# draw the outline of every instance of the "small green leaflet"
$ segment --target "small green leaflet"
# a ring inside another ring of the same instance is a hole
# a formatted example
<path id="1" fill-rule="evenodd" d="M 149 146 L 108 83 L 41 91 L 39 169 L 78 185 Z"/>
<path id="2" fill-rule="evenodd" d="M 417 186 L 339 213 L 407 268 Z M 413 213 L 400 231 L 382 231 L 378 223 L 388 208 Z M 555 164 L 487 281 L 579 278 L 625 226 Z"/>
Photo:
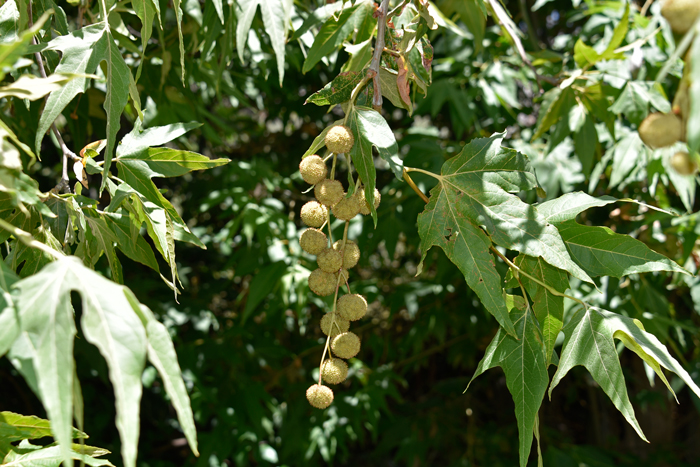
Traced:
<path id="1" fill-rule="evenodd" d="M 613 35 L 606 49 L 600 54 L 591 47 L 587 45 L 579 38 L 574 47 L 574 59 L 579 67 L 591 66 L 602 60 L 624 59 L 624 54 L 615 52 L 625 38 L 629 27 L 629 4 L 626 4 L 624 13 L 621 19 L 617 24 L 613 32 Z"/>
<path id="2" fill-rule="evenodd" d="M 374 13 L 373 2 L 361 1 L 352 6 L 343 9 L 337 18 L 333 17 L 329 18 L 324 24 L 316 36 L 302 67 L 302 72 L 305 73 L 312 69 L 315 64 L 335 51 L 356 29 L 360 29 L 367 20 Z M 365 39 L 359 38 L 359 42 Z"/>
<path id="3" fill-rule="evenodd" d="M 514 400 L 519 436 L 519 455 L 521 467 L 526 466 L 532 443 L 533 434 L 539 410 L 549 381 L 547 370 L 547 361 L 540 331 L 530 311 L 512 310 L 512 315 L 517 339 L 505 332 L 503 328 L 499 328 L 494 338 L 487 348 L 485 354 L 467 387 L 480 375 L 489 369 L 499 366 L 503 368 L 506 378 L 506 384 Z"/>
<path id="4" fill-rule="evenodd" d="M 588 369 L 592 376 L 610 398 L 613 403 L 642 439 L 646 439 L 635 417 L 633 408 L 629 400 L 622 371 L 613 339 L 618 338 L 629 348 L 649 362 L 661 377 L 662 381 L 668 383 L 661 373 L 660 366 L 677 374 L 696 395 L 700 396 L 700 389 L 685 370 L 669 353 L 665 346 L 653 335 L 645 331 L 639 321 L 609 311 L 591 307 L 587 310 L 579 310 L 562 330 L 566 336 L 557 371 L 552 380 L 549 391 L 550 399 L 553 390 L 570 369 L 580 364 Z"/>
<path id="5" fill-rule="evenodd" d="M 388 162 L 397 178 L 402 180 L 403 164 L 398 155 L 398 147 L 393 132 L 380 113 L 365 107 L 352 107 L 347 116 L 347 125 L 351 130 L 355 138 L 355 143 L 350 152 L 350 156 L 359 176 L 365 186 L 365 197 L 370 207 L 375 226 L 377 222 L 376 211 L 374 207 L 374 191 L 376 184 L 376 174 L 373 157 L 372 148 L 376 147 L 381 158 Z"/>
<path id="6" fill-rule="evenodd" d="M 154 19 L 157 13 L 156 8 L 157 0 L 132 0 L 131 4 L 142 23 L 141 32 L 142 47 L 141 58 L 136 74 L 135 80 L 138 81 L 140 76 L 145 57 L 146 48 L 151 35 Z"/>
<path id="7" fill-rule="evenodd" d="M 243 63 L 243 54 L 250 29 L 258 6 L 260 7 L 266 32 L 270 38 L 277 62 L 280 87 L 282 84 L 284 75 L 285 57 L 285 46 L 287 33 L 290 22 L 288 13 L 284 0 L 237 0 L 236 4 L 241 9 L 236 30 L 236 45 L 241 62 Z"/>
<path id="8" fill-rule="evenodd" d="M 345 72 L 341 73 L 323 88 L 310 96 L 305 103 L 312 103 L 320 106 L 340 104 L 350 100 L 353 89 L 364 79 L 367 74 L 367 69 L 360 72 Z"/>

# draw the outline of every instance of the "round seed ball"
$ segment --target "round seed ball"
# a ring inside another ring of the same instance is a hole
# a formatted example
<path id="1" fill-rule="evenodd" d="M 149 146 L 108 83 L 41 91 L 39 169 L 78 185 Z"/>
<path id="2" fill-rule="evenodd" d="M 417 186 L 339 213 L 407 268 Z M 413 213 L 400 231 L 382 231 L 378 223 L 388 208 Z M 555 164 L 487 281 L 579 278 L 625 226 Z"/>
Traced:
<path id="1" fill-rule="evenodd" d="M 645 118 L 639 126 L 638 130 L 640 137 L 645 144 L 652 148 L 660 148 L 669 146 L 682 139 L 682 120 L 673 113 L 667 114 L 657 112 L 649 115 Z"/>
<path id="2" fill-rule="evenodd" d="M 331 349 L 336 356 L 340 358 L 347 359 L 354 357 L 360 351 L 360 340 L 358 336 L 351 332 L 344 332 L 334 337 L 331 342 Z"/>
<path id="3" fill-rule="evenodd" d="M 692 26 L 697 18 L 700 14 L 700 3 L 696 0 L 666 0 L 662 6 L 661 13 L 669 23 L 673 31 L 677 34 L 685 34 Z"/>
<path id="4" fill-rule="evenodd" d="M 348 294 L 341 296 L 337 303 L 336 310 L 342 317 L 350 321 L 355 321 L 364 317 L 367 312 L 367 302 L 365 298 L 358 294 Z"/>
<path id="5" fill-rule="evenodd" d="M 331 384 L 338 384 L 342 382 L 347 378 L 348 372 L 348 366 L 346 362 L 338 358 L 332 358 L 323 362 L 321 373 L 324 382 Z"/>
<path id="6" fill-rule="evenodd" d="M 314 192 L 316 198 L 318 202 L 326 206 L 333 206 L 339 202 L 345 195 L 342 184 L 336 180 L 325 179 L 315 185 Z"/>
<path id="7" fill-rule="evenodd" d="M 324 271 L 320 269 L 315 269 L 309 276 L 308 281 L 310 289 L 319 296 L 328 296 L 335 292 L 337 279 L 335 275 Z"/>
<path id="8" fill-rule="evenodd" d="M 349 269 L 353 267 L 358 263 L 360 256 L 360 250 L 356 243 L 350 240 L 346 240 L 345 249 L 343 257 L 343 269 Z M 338 239 L 333 245 L 333 250 L 341 251 L 343 247 L 343 241 Z"/>
<path id="9" fill-rule="evenodd" d="M 320 322 L 320 326 L 322 331 L 325 335 L 329 335 L 333 337 L 342 333 L 348 331 L 350 324 L 348 320 L 342 317 L 339 313 L 335 312 L 331 312 L 324 315 Z"/>
<path id="10" fill-rule="evenodd" d="M 325 144 L 329 151 L 337 154 L 341 153 L 345 153 L 351 150 L 354 144 L 354 137 L 351 131 L 347 126 L 341 125 L 336 125 L 329 130 L 325 138 Z"/>
<path id="11" fill-rule="evenodd" d="M 323 409 L 327 408 L 333 402 L 334 396 L 333 391 L 328 387 L 323 385 L 315 384 L 307 388 L 306 395 L 307 399 L 312 406 L 316 408 Z"/>
<path id="12" fill-rule="evenodd" d="M 314 227 L 317 228 L 322 226 L 325 222 L 327 220 L 328 210 L 324 205 L 320 204 L 316 201 L 309 201 L 302 206 L 301 213 L 301 218 L 304 223 L 310 227 Z"/>
<path id="13" fill-rule="evenodd" d="M 360 211 L 361 205 L 359 201 L 355 196 L 352 196 L 348 198 L 343 198 L 336 204 L 332 208 L 332 212 L 335 217 L 341 220 L 347 221 L 355 217 Z"/>
<path id="14" fill-rule="evenodd" d="M 360 213 L 363 215 L 368 215 L 372 212 L 365 198 L 364 189 L 359 192 L 360 202 Z M 381 195 L 379 191 L 375 188 L 374 193 L 374 203 L 375 211 L 379 207 L 381 199 Z"/>
<path id="15" fill-rule="evenodd" d="M 327 168 L 325 163 L 322 158 L 317 155 L 312 155 L 302 159 L 299 167 L 302 178 L 308 183 L 314 185 L 326 178 L 327 172 Z"/>
<path id="16" fill-rule="evenodd" d="M 328 242 L 326 235 L 321 231 L 315 228 L 309 228 L 302 233 L 299 242 L 302 249 L 306 252 L 313 255 L 317 255 L 327 248 Z"/>
<path id="17" fill-rule="evenodd" d="M 687 176 L 695 174 L 698 170 L 698 165 L 696 161 L 691 157 L 689 153 L 685 152 L 676 152 L 672 157 L 670 161 L 671 166 L 678 174 L 682 175 Z"/>
<path id="18" fill-rule="evenodd" d="M 343 263 L 343 259 L 341 253 L 333 249 L 327 248 L 318 254 L 317 263 L 320 269 L 326 272 L 330 273 L 334 273 L 338 271 L 341 267 Z"/>

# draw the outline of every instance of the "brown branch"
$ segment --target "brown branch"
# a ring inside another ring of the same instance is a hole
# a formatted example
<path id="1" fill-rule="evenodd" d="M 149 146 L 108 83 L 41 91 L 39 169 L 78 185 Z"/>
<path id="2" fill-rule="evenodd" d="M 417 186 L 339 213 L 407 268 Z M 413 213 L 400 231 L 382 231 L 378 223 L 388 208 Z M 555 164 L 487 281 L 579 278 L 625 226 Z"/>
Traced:
<path id="1" fill-rule="evenodd" d="M 381 109 L 383 101 L 381 91 L 381 86 L 379 74 L 381 58 L 385 45 L 385 35 L 389 0 L 382 0 L 381 6 L 376 11 L 373 15 L 377 18 L 378 26 L 377 38 L 375 43 L 374 54 L 371 62 L 369 68 L 373 81 L 374 94 L 372 104 L 374 109 L 378 111 Z"/>

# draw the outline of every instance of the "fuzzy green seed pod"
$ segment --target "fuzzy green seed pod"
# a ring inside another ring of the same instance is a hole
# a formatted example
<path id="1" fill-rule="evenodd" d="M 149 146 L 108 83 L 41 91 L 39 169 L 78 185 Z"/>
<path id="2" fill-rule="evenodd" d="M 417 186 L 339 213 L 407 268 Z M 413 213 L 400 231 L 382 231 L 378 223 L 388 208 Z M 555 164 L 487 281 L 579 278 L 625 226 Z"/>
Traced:
<path id="1" fill-rule="evenodd" d="M 698 165 L 696 161 L 691 157 L 689 153 L 685 152 L 676 152 L 670 160 L 670 165 L 678 174 L 686 176 L 694 175 L 698 170 Z"/>
<path id="2" fill-rule="evenodd" d="M 669 23 L 674 33 L 681 35 L 687 33 L 693 25 L 700 14 L 700 2 L 697 0 L 666 0 L 661 9 L 661 13 Z"/>
<path id="3" fill-rule="evenodd" d="M 302 249 L 306 252 L 313 255 L 317 255 L 323 251 L 328 247 L 328 240 L 325 233 L 315 228 L 309 228 L 302 233 L 299 242 Z"/>
<path id="4" fill-rule="evenodd" d="M 361 204 L 356 196 L 352 196 L 348 198 L 343 198 L 336 204 L 332 208 L 332 212 L 335 217 L 341 220 L 347 221 L 350 220 L 360 213 Z"/>
<path id="5" fill-rule="evenodd" d="M 343 257 L 343 268 L 348 269 L 352 268 L 358 263 L 360 256 L 360 250 L 356 243 L 350 240 L 346 240 L 345 249 Z M 343 240 L 337 240 L 333 245 L 333 250 L 341 251 L 343 247 Z"/>
<path id="6" fill-rule="evenodd" d="M 312 155 L 302 159 L 299 168 L 302 177 L 308 184 L 314 185 L 326 178 L 327 172 L 327 168 L 325 163 L 322 158 L 317 155 Z"/>
<path id="7" fill-rule="evenodd" d="M 306 395 L 307 399 L 312 406 L 316 408 L 323 409 L 327 408 L 333 402 L 334 396 L 333 391 L 328 387 L 323 385 L 315 384 L 307 388 Z"/>
<path id="8" fill-rule="evenodd" d="M 327 219 L 328 211 L 327 207 L 315 201 L 309 201 L 302 206 L 301 213 L 301 218 L 304 223 L 310 227 L 320 228 Z"/>
<path id="9" fill-rule="evenodd" d="M 346 294 L 338 299 L 336 307 L 337 312 L 344 318 L 350 321 L 355 321 L 361 319 L 366 315 L 368 306 L 365 298 L 358 294 Z"/>
<path id="10" fill-rule="evenodd" d="M 363 215 L 368 215 L 372 212 L 365 197 L 364 188 L 358 192 L 358 196 L 360 200 L 360 213 Z M 381 195 L 379 191 L 375 188 L 374 193 L 374 203 L 375 211 L 379 207 L 381 199 Z"/>
<path id="11" fill-rule="evenodd" d="M 342 317 L 339 313 L 335 312 L 329 312 L 323 316 L 320 322 L 320 326 L 322 331 L 325 335 L 329 335 L 333 337 L 347 331 L 350 324 L 348 320 Z"/>
<path id="12" fill-rule="evenodd" d="M 335 292 L 337 279 L 335 275 L 324 271 L 320 269 L 315 269 L 309 276 L 308 281 L 310 289 L 319 296 L 328 296 Z"/>
<path id="13" fill-rule="evenodd" d="M 354 144 L 354 137 L 351 131 L 347 126 L 341 125 L 336 125 L 329 130 L 325 138 L 325 144 L 329 151 L 338 154 L 347 152 L 351 150 Z"/>
<path id="14" fill-rule="evenodd" d="M 317 263 L 320 269 L 326 272 L 330 273 L 334 273 L 341 269 L 342 264 L 343 260 L 341 253 L 333 249 L 327 248 L 318 254 Z"/>
<path id="15" fill-rule="evenodd" d="M 669 146 L 682 139 L 682 120 L 673 113 L 667 114 L 657 112 L 649 115 L 643 120 L 638 129 L 639 135 L 643 142 L 651 148 L 660 148 Z"/>
<path id="16" fill-rule="evenodd" d="M 323 380 L 324 381 L 329 384 L 338 384 L 342 382 L 347 378 L 348 372 L 348 366 L 346 362 L 338 358 L 332 358 L 323 362 L 321 373 Z"/>
<path id="17" fill-rule="evenodd" d="M 325 179 L 314 186 L 314 193 L 318 202 L 326 206 L 333 206 L 343 199 L 345 195 L 342 184 L 336 180 Z"/>
<path id="18" fill-rule="evenodd" d="M 351 332 L 344 332 L 333 338 L 331 342 L 331 349 L 336 356 L 340 358 L 347 359 L 354 357 L 360 351 L 360 340 L 358 336 Z"/>

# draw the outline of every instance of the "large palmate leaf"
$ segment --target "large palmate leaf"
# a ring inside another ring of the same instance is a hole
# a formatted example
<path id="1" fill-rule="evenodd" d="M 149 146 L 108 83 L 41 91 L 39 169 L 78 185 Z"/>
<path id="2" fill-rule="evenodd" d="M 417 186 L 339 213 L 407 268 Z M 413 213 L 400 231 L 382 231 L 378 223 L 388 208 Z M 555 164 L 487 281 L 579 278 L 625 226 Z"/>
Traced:
<path id="1" fill-rule="evenodd" d="M 538 210 L 548 222 L 556 225 L 573 259 L 591 276 L 611 275 L 617 278 L 634 273 L 661 271 L 678 272 L 689 274 L 686 270 L 670 259 L 650 249 L 643 243 L 627 235 L 618 234 L 605 227 L 580 225 L 574 220 L 578 214 L 591 207 L 601 207 L 619 200 L 606 196 L 596 198 L 581 192 L 567 193 L 559 198 L 538 205 Z"/>
<path id="2" fill-rule="evenodd" d="M 532 307 L 540 326 L 546 351 L 548 366 L 551 361 L 556 340 L 563 325 L 564 305 L 564 297 L 556 294 L 524 275 L 520 275 L 520 280 L 531 297 L 533 301 Z M 569 288 L 569 281 L 565 272 L 550 265 L 540 258 L 534 258 L 519 254 L 514 263 L 524 272 L 562 294 Z"/>
<path id="3" fill-rule="evenodd" d="M 126 298 L 125 288 L 106 279 L 82 264 L 77 258 L 67 257 L 49 264 L 38 273 L 15 284 L 21 333 L 34 348 L 32 361 L 38 384 L 39 394 L 52 422 L 52 430 L 62 449 L 64 459 L 70 458 L 70 450 L 73 392 L 73 337 L 75 333 L 74 319 L 70 299 L 71 290 L 81 294 L 83 315 L 81 326 L 87 341 L 97 346 L 109 366 L 109 373 L 114 389 L 117 407 L 117 425 L 122 442 L 122 453 L 125 465 L 134 467 L 139 429 L 139 405 L 142 391 L 140 376 L 145 364 L 146 350 L 146 335 L 134 308 Z"/>
<path id="4" fill-rule="evenodd" d="M 286 39 L 289 23 L 289 15 L 286 9 L 284 0 L 238 0 L 236 3 L 241 10 L 238 20 L 236 31 L 236 35 L 237 47 L 240 59 L 243 63 L 243 55 L 250 28 L 258 6 L 260 7 L 266 32 L 270 38 L 271 43 L 276 56 L 280 87 L 282 84 L 284 75 L 285 57 L 285 47 Z"/>
<path id="5" fill-rule="evenodd" d="M 357 172 L 365 187 L 365 197 L 370 208 L 375 224 L 377 220 L 374 205 L 374 191 L 376 183 L 376 173 L 374 164 L 372 148 L 376 148 L 380 156 L 389 163 L 397 178 L 402 179 L 403 164 L 398 155 L 398 147 L 393 132 L 380 113 L 366 107 L 353 107 L 348 115 L 347 124 L 355 137 L 355 143 L 350 152 L 350 156 Z"/>
<path id="6" fill-rule="evenodd" d="M 533 434 L 537 417 L 549 380 L 547 369 L 547 358 L 540 331 L 530 311 L 522 311 L 514 310 L 512 313 L 517 339 L 500 328 L 486 350 L 485 354 L 469 384 L 478 376 L 489 369 L 500 366 L 505 373 L 507 386 L 514 400 L 519 434 L 519 451 L 520 467 L 525 466 L 531 449 Z"/>
<path id="7" fill-rule="evenodd" d="M 107 141 L 103 174 L 102 188 L 104 189 L 116 142 L 116 135 L 120 127 L 121 114 L 127 103 L 131 73 L 122 56 L 106 23 L 100 23 L 85 27 L 68 35 L 56 37 L 48 45 L 46 50 L 56 50 L 62 53 L 61 61 L 55 69 L 55 73 L 70 73 L 83 76 L 94 73 L 101 61 L 106 61 L 106 86 L 107 90 L 104 106 L 107 117 Z M 36 153 L 39 152 L 41 141 L 52 123 L 77 94 L 85 92 L 89 84 L 89 78 L 80 76 L 68 82 L 65 86 L 49 95 L 39 121 L 35 142 Z"/>

